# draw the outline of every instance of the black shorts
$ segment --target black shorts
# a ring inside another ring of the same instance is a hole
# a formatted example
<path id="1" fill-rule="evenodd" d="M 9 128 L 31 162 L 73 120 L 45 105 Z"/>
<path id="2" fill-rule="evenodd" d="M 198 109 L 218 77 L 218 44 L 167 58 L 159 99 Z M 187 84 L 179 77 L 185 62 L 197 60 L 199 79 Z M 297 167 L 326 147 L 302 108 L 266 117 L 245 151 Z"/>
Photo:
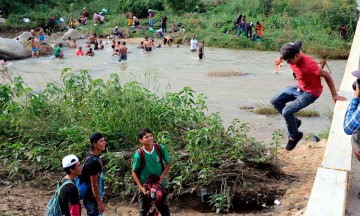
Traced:
<path id="1" fill-rule="evenodd" d="M 199 59 L 202 59 L 203 57 L 203 53 L 199 53 Z"/>

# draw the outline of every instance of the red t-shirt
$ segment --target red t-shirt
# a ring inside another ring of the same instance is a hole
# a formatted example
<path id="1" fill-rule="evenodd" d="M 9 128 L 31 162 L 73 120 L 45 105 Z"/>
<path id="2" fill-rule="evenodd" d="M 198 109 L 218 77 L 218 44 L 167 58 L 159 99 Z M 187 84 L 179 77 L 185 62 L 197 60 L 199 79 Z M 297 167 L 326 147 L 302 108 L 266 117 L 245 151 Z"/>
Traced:
<path id="1" fill-rule="evenodd" d="M 76 52 L 76 55 L 79 56 L 83 56 L 84 54 L 83 50 L 78 49 Z"/>
<path id="2" fill-rule="evenodd" d="M 319 74 L 320 70 L 320 68 L 318 64 L 310 57 L 301 52 L 300 53 L 302 57 L 302 58 L 298 64 L 294 65 L 295 64 L 290 64 L 290 66 L 294 72 L 297 78 L 298 83 L 298 87 L 302 90 L 311 94 L 316 97 L 320 96 L 323 90 L 323 86 L 321 84 L 321 78 Z"/>

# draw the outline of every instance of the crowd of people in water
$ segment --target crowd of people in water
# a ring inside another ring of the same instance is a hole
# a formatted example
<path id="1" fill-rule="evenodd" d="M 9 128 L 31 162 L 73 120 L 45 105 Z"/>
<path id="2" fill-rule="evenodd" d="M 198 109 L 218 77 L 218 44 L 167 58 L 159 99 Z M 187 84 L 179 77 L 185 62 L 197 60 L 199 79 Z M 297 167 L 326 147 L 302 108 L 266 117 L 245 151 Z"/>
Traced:
<path id="1" fill-rule="evenodd" d="M 87 50 L 85 52 L 82 46 L 78 46 L 76 41 L 70 37 L 68 37 L 67 41 L 61 42 L 56 45 L 54 52 L 54 57 L 60 59 L 64 57 L 63 49 L 65 44 L 71 49 L 76 49 L 75 53 L 77 57 L 78 56 L 95 56 L 95 51 L 99 51 L 104 49 L 106 44 L 110 44 L 110 39 L 108 35 L 107 39 L 106 37 L 93 34 L 88 37 L 88 39 L 84 45 Z M 111 44 L 111 48 L 113 52 L 112 56 L 118 56 L 118 60 L 119 62 L 127 60 L 127 56 L 130 52 L 126 45 L 126 40 L 120 30 L 118 26 L 116 26 L 112 35 Z M 153 38 L 146 37 L 138 44 L 137 48 L 143 50 L 143 52 L 150 52 L 157 48 L 168 47 L 172 47 L 174 40 L 173 36 L 170 34 L 165 35 L 167 26 L 163 25 L 161 39 L 163 44 L 159 43 L 155 48 L 155 39 Z M 40 25 L 37 30 L 31 29 L 30 33 L 33 36 L 28 39 L 28 43 L 31 45 L 32 57 L 40 57 L 39 50 L 44 49 L 42 45 L 46 44 L 45 39 L 45 31 Z M 203 59 L 205 57 L 204 52 L 204 41 L 198 42 L 194 34 L 189 42 L 190 46 L 190 52 L 198 52 L 199 59 Z M 19 43 L 19 37 L 15 40 Z M 120 41 L 122 37 L 124 40 Z M 180 47 L 178 44 L 176 47 Z"/>
<path id="2" fill-rule="evenodd" d="M 75 52 L 76 56 L 95 56 L 95 51 L 104 49 L 106 44 L 111 43 L 111 47 L 113 51 L 113 56 L 118 56 L 118 62 L 126 61 L 129 51 L 126 45 L 127 34 L 126 36 L 119 26 L 115 26 L 114 31 L 104 36 L 98 36 L 95 34 L 90 35 L 88 40 L 84 46 L 78 46 L 75 40 L 69 37 L 67 41 L 56 43 L 56 47 L 54 47 L 54 58 L 64 58 L 64 47 L 69 47 L 76 50 Z M 51 35 L 55 31 L 63 31 L 70 28 L 74 29 L 81 28 L 82 24 L 87 26 L 90 14 L 85 7 L 78 19 L 71 19 L 67 26 L 64 18 L 55 16 L 55 18 L 50 17 L 44 26 L 38 26 L 38 28 L 29 30 L 33 37 L 29 37 L 27 42 L 31 47 L 32 57 L 40 57 L 40 53 L 44 48 L 45 43 L 45 38 Z M 159 43 L 155 48 L 155 42 L 156 38 L 152 38 L 146 37 L 138 44 L 137 48 L 141 49 L 145 52 L 151 52 L 156 48 L 169 47 L 173 47 L 174 37 L 175 37 L 174 33 L 179 31 L 186 32 L 185 28 L 181 28 L 181 23 L 176 24 L 173 20 L 169 27 L 168 24 L 169 20 L 164 14 L 161 18 L 161 29 L 156 30 L 156 37 L 162 40 L 162 43 Z M 199 59 L 203 59 L 205 57 L 204 52 L 204 41 L 199 43 L 194 34 L 192 38 L 189 42 L 191 52 L 195 52 L 198 51 Z M 132 12 L 128 12 L 126 15 L 128 27 L 134 30 L 145 27 L 140 26 L 140 19 Z M 154 21 L 155 11 L 148 9 L 148 25 L 147 29 L 150 32 L 155 32 L 154 28 L 155 20 Z M 104 23 L 104 16 L 107 11 L 108 10 L 104 9 L 93 14 L 93 23 Z M 118 41 L 119 38 L 124 38 L 124 41 Z M 17 42 L 20 42 L 17 37 Z M 176 47 L 180 47 L 178 44 Z M 85 52 L 84 48 L 87 49 Z"/>

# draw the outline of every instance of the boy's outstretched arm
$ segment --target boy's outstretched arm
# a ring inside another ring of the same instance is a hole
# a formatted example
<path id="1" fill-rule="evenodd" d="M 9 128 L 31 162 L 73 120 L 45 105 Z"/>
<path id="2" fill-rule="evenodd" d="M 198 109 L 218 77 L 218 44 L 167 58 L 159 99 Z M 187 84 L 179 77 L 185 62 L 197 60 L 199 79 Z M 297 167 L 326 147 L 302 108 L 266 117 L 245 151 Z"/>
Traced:
<path id="1" fill-rule="evenodd" d="M 330 74 L 326 71 L 322 69 L 320 69 L 319 74 L 322 77 L 324 77 L 331 92 L 334 103 L 338 100 L 342 100 L 340 101 L 346 100 L 346 98 L 337 94 L 337 93 L 334 82 Z"/>

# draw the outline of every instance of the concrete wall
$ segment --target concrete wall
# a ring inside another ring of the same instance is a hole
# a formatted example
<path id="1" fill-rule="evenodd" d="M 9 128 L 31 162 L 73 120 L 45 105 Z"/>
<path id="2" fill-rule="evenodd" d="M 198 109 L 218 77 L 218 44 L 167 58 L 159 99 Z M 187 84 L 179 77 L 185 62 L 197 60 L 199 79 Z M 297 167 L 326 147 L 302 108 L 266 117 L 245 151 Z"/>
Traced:
<path id="1" fill-rule="evenodd" d="M 349 100 L 345 101 L 338 101 L 335 106 L 333 118 L 325 152 L 321 167 L 318 168 L 314 183 L 308 203 L 305 213 L 308 216 L 340 216 L 345 214 L 349 184 L 349 176 L 351 172 L 352 149 L 351 144 L 351 136 L 346 135 L 343 130 L 343 122 L 345 113 L 349 103 L 353 96 L 352 83 L 357 79 L 351 75 L 351 72 L 359 69 L 360 47 L 360 20 L 357 25 L 356 31 L 350 53 L 345 70 L 343 79 L 339 91 L 340 95 L 344 96 Z"/>

